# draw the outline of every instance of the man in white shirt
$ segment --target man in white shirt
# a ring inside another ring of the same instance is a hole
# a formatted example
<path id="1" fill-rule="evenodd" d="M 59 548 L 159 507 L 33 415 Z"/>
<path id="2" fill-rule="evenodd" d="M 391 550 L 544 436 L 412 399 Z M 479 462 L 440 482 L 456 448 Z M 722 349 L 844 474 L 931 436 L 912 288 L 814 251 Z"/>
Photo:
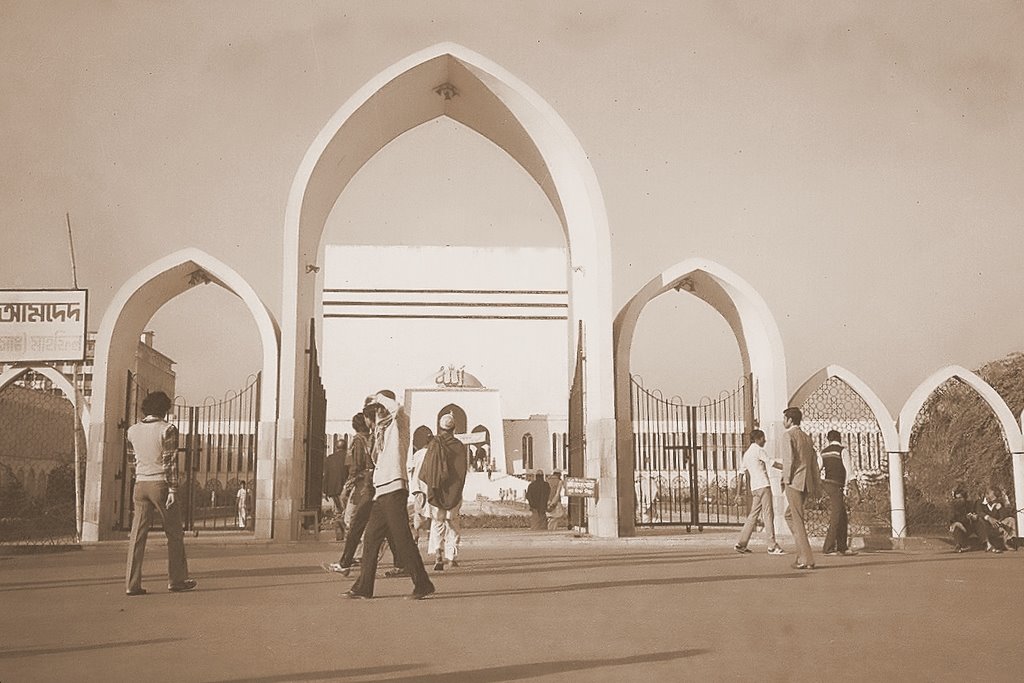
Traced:
<path id="1" fill-rule="evenodd" d="M 765 448 L 766 438 L 763 430 L 755 429 L 751 433 L 751 443 L 742 458 L 741 471 L 747 471 L 752 498 L 750 511 L 742 529 L 738 540 L 734 547 L 737 552 L 744 553 L 752 552 L 747 546 L 758 518 L 763 518 L 765 531 L 769 541 L 768 554 L 781 555 L 785 553 L 777 543 L 775 535 L 773 506 L 769 475 L 769 467 L 781 468 L 781 464 L 771 458 Z"/>

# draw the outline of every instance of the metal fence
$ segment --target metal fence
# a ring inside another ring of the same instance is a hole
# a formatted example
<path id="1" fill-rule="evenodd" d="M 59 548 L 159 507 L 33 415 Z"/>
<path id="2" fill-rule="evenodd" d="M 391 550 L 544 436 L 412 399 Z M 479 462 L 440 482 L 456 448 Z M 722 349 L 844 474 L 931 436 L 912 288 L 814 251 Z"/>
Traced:
<path id="1" fill-rule="evenodd" d="M 800 407 L 803 414 L 802 429 L 810 435 L 819 454 L 828 443 L 826 435 L 831 429 L 840 432 L 842 443 L 849 452 L 856 477 L 856 484 L 850 484 L 847 500 L 849 515 L 849 532 L 851 536 L 865 536 L 884 527 L 886 536 L 890 533 L 891 522 L 889 488 L 888 462 L 880 427 L 873 412 L 861 396 L 840 378 L 830 377 L 811 393 Z M 807 532 L 813 536 L 823 536 L 827 533 L 829 512 L 827 497 L 823 494 L 807 503 Z"/>
<path id="2" fill-rule="evenodd" d="M 179 429 L 178 464 L 184 528 L 196 534 L 203 530 L 252 530 L 255 488 L 260 396 L 260 373 L 249 376 L 243 389 L 228 391 L 222 399 L 208 398 L 200 405 L 190 405 L 181 399 L 176 400 L 167 418 Z M 117 477 L 119 484 L 115 529 L 130 530 L 134 511 L 132 497 L 134 481 L 126 440 Z M 128 427 L 142 418 L 141 404 L 149 390 L 129 371 L 127 385 L 125 420 L 120 424 L 126 435 Z M 159 519 L 154 519 L 154 529 L 161 529 Z M 238 495 L 244 487 L 247 493 Z"/>
<path id="3" fill-rule="evenodd" d="M 79 537 L 78 520 L 85 464 L 85 445 L 83 433 L 71 401 L 42 374 L 30 370 L 0 390 L 0 545 L 77 543 Z M 76 446 L 79 456 L 79 477 L 75 474 Z"/>
<path id="4" fill-rule="evenodd" d="M 734 390 L 722 392 L 718 399 L 706 399 L 696 406 L 684 404 L 677 396 L 667 400 L 658 390 L 647 390 L 638 375 L 631 376 L 631 418 L 633 423 L 635 523 L 639 525 L 665 525 L 706 526 L 741 524 L 746 514 L 746 493 L 739 470 L 743 452 L 749 441 L 749 431 L 755 423 L 753 396 L 755 390 L 752 376 L 741 379 Z"/>

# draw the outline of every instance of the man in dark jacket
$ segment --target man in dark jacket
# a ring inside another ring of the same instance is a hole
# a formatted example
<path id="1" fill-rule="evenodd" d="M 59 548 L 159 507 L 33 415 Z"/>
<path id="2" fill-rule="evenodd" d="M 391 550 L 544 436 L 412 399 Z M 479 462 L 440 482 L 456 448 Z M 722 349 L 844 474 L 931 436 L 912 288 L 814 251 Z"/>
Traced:
<path id="1" fill-rule="evenodd" d="M 543 470 L 537 470 L 535 474 L 535 479 L 527 486 L 526 496 L 531 512 L 531 530 L 547 530 L 547 507 L 550 496 L 550 485 L 545 481 L 544 477 Z"/>
<path id="2" fill-rule="evenodd" d="M 457 566 L 457 557 L 461 538 L 460 513 L 468 466 L 467 447 L 452 434 L 456 422 L 450 413 L 440 417 L 438 433 L 427 447 L 420 473 L 420 478 L 426 486 L 432 521 L 428 544 L 428 553 L 435 556 L 434 571 L 444 571 L 446 558 L 451 568 Z"/>

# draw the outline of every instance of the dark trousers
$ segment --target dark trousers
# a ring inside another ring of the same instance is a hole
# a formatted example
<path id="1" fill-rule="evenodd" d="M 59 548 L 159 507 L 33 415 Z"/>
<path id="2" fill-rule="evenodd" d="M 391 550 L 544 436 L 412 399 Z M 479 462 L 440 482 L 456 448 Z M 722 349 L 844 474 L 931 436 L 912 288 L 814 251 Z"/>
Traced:
<path id="1" fill-rule="evenodd" d="M 375 578 L 379 552 L 385 540 L 389 542 L 397 564 L 411 573 L 415 592 L 423 594 L 431 592 L 434 587 L 427 573 L 410 529 L 407 508 L 408 491 L 404 489 L 391 493 L 385 494 L 373 501 L 365 531 L 363 555 L 360 566 L 360 572 L 351 589 L 352 593 L 369 597 L 373 597 Z"/>
<path id="2" fill-rule="evenodd" d="M 547 530 L 547 516 L 545 511 L 541 510 L 531 509 L 531 530 Z"/>
<path id="3" fill-rule="evenodd" d="M 999 527 L 992 526 L 991 524 L 979 516 L 975 522 L 975 530 L 980 542 L 988 544 L 997 549 L 1004 550 L 1008 549 L 1003 535 Z"/>
<path id="4" fill-rule="evenodd" d="M 356 508 L 351 521 L 351 527 L 347 530 L 342 554 L 339 563 L 342 567 L 349 567 L 353 564 L 354 556 L 369 521 L 374 501 L 368 497 Z M 364 558 L 366 553 L 364 543 Z"/>
<path id="5" fill-rule="evenodd" d="M 973 525 L 971 521 L 965 518 L 961 520 L 957 520 L 951 523 L 950 529 L 952 534 L 955 546 L 957 546 L 965 549 L 970 547 L 970 537 Z"/>
<path id="6" fill-rule="evenodd" d="M 830 515 L 828 528 L 824 542 L 823 551 L 827 553 L 835 551 L 842 552 L 848 550 L 848 519 L 843 488 L 840 484 L 829 481 L 824 481 L 823 486 L 829 500 Z"/>

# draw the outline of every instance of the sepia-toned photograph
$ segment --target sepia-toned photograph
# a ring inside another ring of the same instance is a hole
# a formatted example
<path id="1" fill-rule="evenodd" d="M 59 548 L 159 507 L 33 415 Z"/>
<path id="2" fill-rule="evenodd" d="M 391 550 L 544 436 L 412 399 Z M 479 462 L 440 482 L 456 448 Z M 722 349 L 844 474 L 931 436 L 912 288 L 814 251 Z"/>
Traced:
<path id="1" fill-rule="evenodd" d="M 0 0 L 0 683 L 82 681 L 498 683 L 504 681 L 1019 681 L 1024 611 L 1024 325 L 1024 3 L 955 1 L 467 0 Z"/>

